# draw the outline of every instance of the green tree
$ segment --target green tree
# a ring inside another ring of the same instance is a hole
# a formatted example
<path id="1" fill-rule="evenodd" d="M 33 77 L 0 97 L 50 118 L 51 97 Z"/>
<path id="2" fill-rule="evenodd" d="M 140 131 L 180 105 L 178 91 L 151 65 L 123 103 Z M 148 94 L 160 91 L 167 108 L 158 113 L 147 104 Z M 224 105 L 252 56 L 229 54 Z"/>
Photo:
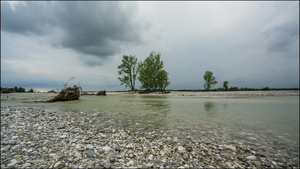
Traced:
<path id="1" fill-rule="evenodd" d="M 159 72 L 158 70 L 157 77 L 157 81 L 159 90 L 165 90 L 165 89 L 170 83 L 168 80 L 168 73 L 164 70 L 160 70 Z"/>
<path id="2" fill-rule="evenodd" d="M 31 89 L 27 92 L 29 93 L 33 93 L 34 91 L 35 90 Z"/>
<path id="3" fill-rule="evenodd" d="M 214 77 L 212 72 L 210 71 L 206 71 L 203 77 L 205 81 L 204 86 L 205 90 L 210 90 L 210 89 L 213 85 L 217 84 L 216 78 Z"/>
<path id="4" fill-rule="evenodd" d="M 151 52 L 149 56 L 142 62 L 141 61 L 138 65 L 138 69 L 139 75 L 138 79 L 141 83 L 141 88 L 143 88 L 147 90 L 155 90 L 159 88 L 160 89 L 165 89 L 170 83 L 168 80 L 168 74 L 164 69 L 163 71 L 164 64 L 163 66 L 163 61 L 160 60 L 160 53 L 156 54 L 155 52 Z"/>
<path id="5" fill-rule="evenodd" d="M 228 88 L 228 83 L 229 85 L 228 81 L 224 81 L 223 84 L 224 91 L 225 89 L 227 92 Z"/>
<path id="6" fill-rule="evenodd" d="M 118 70 L 118 75 L 122 75 L 122 77 L 118 77 L 118 78 L 121 82 L 121 85 L 125 84 L 125 88 L 130 87 L 131 90 L 134 90 L 135 88 L 135 81 L 137 77 L 137 59 L 135 56 L 129 55 L 131 56 L 123 55 L 122 64 L 118 66 L 119 72 Z"/>

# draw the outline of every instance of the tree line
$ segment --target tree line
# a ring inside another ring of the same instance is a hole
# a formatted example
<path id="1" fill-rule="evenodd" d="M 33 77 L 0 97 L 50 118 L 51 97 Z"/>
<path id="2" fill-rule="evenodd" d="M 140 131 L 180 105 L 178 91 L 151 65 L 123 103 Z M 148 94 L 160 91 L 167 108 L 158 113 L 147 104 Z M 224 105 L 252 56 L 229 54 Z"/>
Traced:
<path id="1" fill-rule="evenodd" d="M 131 56 L 123 55 L 122 62 L 118 67 L 118 75 L 122 76 L 117 78 L 121 81 L 121 85 L 125 85 L 125 88 L 129 87 L 133 92 L 135 89 L 135 82 L 137 78 L 141 84 L 141 89 L 145 89 L 147 91 L 154 91 L 161 90 L 159 91 L 165 90 L 165 88 L 171 84 L 168 78 L 169 73 L 163 69 L 164 67 L 164 63 L 161 59 L 161 53 L 151 52 L 149 56 L 143 61 L 138 62 L 136 56 Z M 206 71 L 203 77 L 205 81 L 204 86 L 205 90 L 210 90 L 213 85 L 217 84 L 216 79 L 211 71 Z M 224 83 L 224 87 L 227 91 L 228 87 L 228 83 L 226 80 Z"/>
<path id="2" fill-rule="evenodd" d="M 16 87 L 9 88 L 5 87 L 7 88 L 2 88 L 1 86 L 1 93 L 17 93 L 15 92 L 19 93 L 26 92 L 25 88 L 21 87 L 20 87 L 14 86 Z M 31 93 L 35 91 L 32 89 L 28 90 L 27 92 Z"/>
<path id="3" fill-rule="evenodd" d="M 171 84 L 168 77 L 169 73 L 163 69 L 164 67 L 164 63 L 161 59 L 161 53 L 151 52 L 149 56 L 143 61 L 138 62 L 137 56 L 131 56 L 123 55 L 122 62 L 118 67 L 118 75 L 121 75 L 117 78 L 121 81 L 121 85 L 125 85 L 125 88 L 129 87 L 132 91 L 136 90 L 135 84 L 136 80 L 139 80 L 141 84 L 141 89 L 145 89 L 145 91 L 161 91 L 167 89 L 165 88 Z M 228 87 L 229 83 L 228 81 L 223 81 L 223 88 L 212 89 L 212 87 L 218 83 L 218 82 L 211 71 L 206 71 L 203 76 L 204 82 L 204 86 L 203 84 L 204 90 L 202 91 L 241 91 L 264 90 L 277 90 L 275 89 L 271 89 L 268 87 L 264 87 L 261 89 L 248 88 Z M 287 89 L 290 90 L 292 89 Z M 198 90 L 201 91 L 203 90 Z"/>

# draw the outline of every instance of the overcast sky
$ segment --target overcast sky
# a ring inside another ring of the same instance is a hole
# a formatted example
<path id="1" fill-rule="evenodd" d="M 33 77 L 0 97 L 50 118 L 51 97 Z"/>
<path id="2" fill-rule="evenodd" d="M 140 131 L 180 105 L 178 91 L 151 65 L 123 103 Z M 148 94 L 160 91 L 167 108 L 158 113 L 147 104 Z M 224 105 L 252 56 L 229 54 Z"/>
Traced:
<path id="1" fill-rule="evenodd" d="M 95 1 L 89 2 L 56 2 L 39 1 L 31 2 L 11 2 L 1 1 L 1 87 L 26 86 L 40 90 L 61 89 L 66 81 L 72 77 L 76 77 L 68 84 L 72 85 L 78 83 L 85 90 L 125 90 L 118 80 L 117 67 L 121 63 L 122 55 L 135 55 L 141 62 L 153 51 L 161 53 L 161 58 L 164 62 L 164 68 L 169 74 L 170 85 L 167 89 L 203 89 L 205 71 L 212 71 L 218 82 L 214 88 L 222 87 L 225 80 L 229 81 L 229 86 L 256 88 L 268 87 L 273 88 L 290 88 L 299 87 L 299 1 L 282 2 L 278 1 L 272 2 L 265 1 L 215 2 L 200 1 L 186 2 L 126 2 L 122 1 L 110 2 Z M 140 82 L 135 85 L 140 88 Z"/>

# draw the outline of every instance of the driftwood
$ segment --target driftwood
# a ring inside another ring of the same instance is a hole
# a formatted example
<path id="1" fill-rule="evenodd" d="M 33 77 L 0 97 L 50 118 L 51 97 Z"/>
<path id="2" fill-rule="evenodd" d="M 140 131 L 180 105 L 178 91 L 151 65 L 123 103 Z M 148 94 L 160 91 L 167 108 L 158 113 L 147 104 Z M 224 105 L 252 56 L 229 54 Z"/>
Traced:
<path id="1" fill-rule="evenodd" d="M 102 91 L 100 91 L 95 95 L 100 96 L 103 95 L 101 96 L 106 96 L 106 91 L 104 90 Z"/>
<path id="2" fill-rule="evenodd" d="M 63 88 L 65 89 L 61 90 L 59 94 L 53 98 L 45 102 L 52 102 L 65 101 L 78 100 L 80 96 L 80 93 L 81 87 L 77 87 L 75 84 L 73 87 Z"/>

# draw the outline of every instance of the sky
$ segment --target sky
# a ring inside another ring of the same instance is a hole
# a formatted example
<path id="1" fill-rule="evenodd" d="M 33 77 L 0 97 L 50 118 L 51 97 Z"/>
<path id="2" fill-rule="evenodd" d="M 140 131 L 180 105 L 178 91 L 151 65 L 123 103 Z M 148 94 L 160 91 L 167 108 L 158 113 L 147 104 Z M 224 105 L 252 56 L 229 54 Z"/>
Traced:
<path id="1" fill-rule="evenodd" d="M 75 77 L 68 85 L 78 85 L 87 91 L 94 91 L 105 90 L 110 91 L 127 90 L 118 79 L 118 67 L 121 63 L 123 55 L 135 55 L 141 62 L 153 51 L 161 54 L 161 59 L 164 63 L 164 68 L 169 74 L 170 85 L 166 89 L 203 89 L 204 81 L 203 76 L 206 71 L 211 71 L 218 82 L 213 88 L 223 87 L 223 81 L 229 81 L 228 87 L 236 87 L 261 88 L 265 87 L 276 88 L 299 88 L 299 1 L 211 1 L 191 1 L 187 2 L 181 1 L 166 2 L 160 1 L 132 1 L 128 2 L 122 1 L 107 2 L 103 1 L 93 1 L 87 2 L 81 1 L 65 2 L 31 1 L 25 2 L 1 1 L 1 87 L 23 86 L 27 89 L 33 88 L 42 91 L 61 89 L 71 77 Z M 140 88 L 140 84 L 137 79 L 136 87 Z"/>

